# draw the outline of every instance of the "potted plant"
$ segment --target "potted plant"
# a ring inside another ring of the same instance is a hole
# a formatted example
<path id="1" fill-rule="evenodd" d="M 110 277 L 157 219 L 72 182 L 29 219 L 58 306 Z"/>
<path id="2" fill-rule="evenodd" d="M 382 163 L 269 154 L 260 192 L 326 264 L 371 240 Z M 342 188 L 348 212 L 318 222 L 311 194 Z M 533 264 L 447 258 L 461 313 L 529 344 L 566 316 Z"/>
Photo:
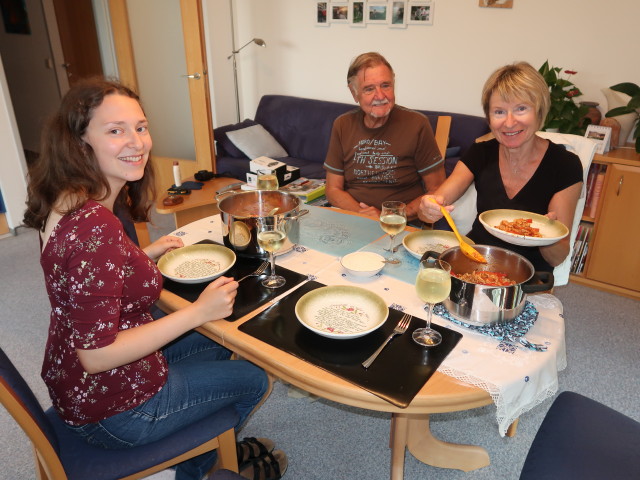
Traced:
<path id="1" fill-rule="evenodd" d="M 587 126 L 591 122 L 586 116 L 589 106 L 577 104 L 574 99 L 582 95 L 582 92 L 568 79 L 577 72 L 569 70 L 563 70 L 568 78 L 563 78 L 560 73 L 562 68 L 549 66 L 548 61 L 545 61 L 538 71 L 543 77 L 549 87 L 551 102 L 550 109 L 543 126 L 544 130 L 557 131 L 561 133 L 568 133 L 583 136 Z"/>
<path id="2" fill-rule="evenodd" d="M 635 125 L 635 129 L 633 133 L 633 138 L 635 141 L 635 148 L 636 152 L 640 153 L 640 122 L 637 120 L 640 119 L 640 88 L 637 84 L 626 82 L 609 87 L 612 90 L 627 94 L 630 98 L 626 106 L 621 106 L 613 108 L 605 113 L 605 117 L 613 117 L 628 114 L 635 114 L 637 118 Z"/>

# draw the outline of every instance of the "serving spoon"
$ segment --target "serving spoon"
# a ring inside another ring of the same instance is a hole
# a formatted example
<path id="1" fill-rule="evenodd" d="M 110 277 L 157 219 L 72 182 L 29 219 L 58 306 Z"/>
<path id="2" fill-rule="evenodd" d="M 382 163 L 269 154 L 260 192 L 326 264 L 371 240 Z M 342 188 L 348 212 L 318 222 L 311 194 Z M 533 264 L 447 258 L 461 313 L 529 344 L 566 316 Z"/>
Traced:
<path id="1" fill-rule="evenodd" d="M 482 263 L 487 263 L 486 258 L 470 245 L 464 241 L 457 228 L 449 212 L 432 197 L 429 197 L 429 200 L 438 205 L 443 215 L 452 229 L 457 238 L 459 242 L 462 253 L 469 258 L 477 262 Z"/>

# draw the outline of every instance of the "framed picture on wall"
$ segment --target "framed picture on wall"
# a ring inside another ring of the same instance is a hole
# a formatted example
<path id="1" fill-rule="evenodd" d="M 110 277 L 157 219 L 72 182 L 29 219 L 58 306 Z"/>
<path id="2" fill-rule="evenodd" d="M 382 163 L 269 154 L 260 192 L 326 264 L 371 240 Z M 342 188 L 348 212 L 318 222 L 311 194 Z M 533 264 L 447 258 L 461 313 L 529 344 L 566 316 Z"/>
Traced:
<path id="1" fill-rule="evenodd" d="M 407 0 L 389 0 L 390 18 L 389 26 L 392 28 L 406 28 L 407 22 Z"/>
<path id="2" fill-rule="evenodd" d="M 359 1 L 351 0 L 349 3 L 349 13 L 348 11 L 349 24 L 354 27 L 366 27 L 365 16 L 365 1 Z"/>
<path id="3" fill-rule="evenodd" d="M 330 4 L 331 17 L 330 20 L 331 23 L 348 23 L 348 18 L 349 6 L 347 1 L 340 2 L 332 1 Z"/>
<path id="4" fill-rule="evenodd" d="M 386 1 L 388 0 L 378 1 L 371 0 L 366 3 L 366 24 L 387 24 L 389 19 L 389 3 Z"/>
<path id="5" fill-rule="evenodd" d="M 329 26 L 329 12 L 328 10 L 329 6 L 329 2 L 325 1 L 316 1 L 316 8 L 317 11 L 316 16 L 316 26 Z"/>
<path id="6" fill-rule="evenodd" d="M 411 25 L 433 25 L 434 4 L 434 0 L 430 0 L 426 1 L 409 1 L 409 16 L 406 22 Z"/>
<path id="7" fill-rule="evenodd" d="M 513 8 L 513 0 L 479 0 L 479 7 L 500 8 Z"/>

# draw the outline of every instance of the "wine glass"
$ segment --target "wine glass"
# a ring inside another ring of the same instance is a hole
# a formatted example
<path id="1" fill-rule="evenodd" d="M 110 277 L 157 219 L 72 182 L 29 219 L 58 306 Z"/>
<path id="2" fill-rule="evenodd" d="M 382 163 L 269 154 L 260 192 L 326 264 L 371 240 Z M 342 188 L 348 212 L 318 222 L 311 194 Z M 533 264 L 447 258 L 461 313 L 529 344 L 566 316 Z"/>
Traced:
<path id="1" fill-rule="evenodd" d="M 394 239 L 396 235 L 404 230 L 407 222 L 406 213 L 406 207 L 405 203 L 398 201 L 383 201 L 380 217 L 380 225 L 383 231 L 389 235 L 390 239 L 390 248 L 389 246 L 390 256 L 386 259 L 386 263 L 393 264 L 400 264 L 401 260 L 394 256 Z"/>
<path id="2" fill-rule="evenodd" d="M 262 285 L 268 288 L 277 288 L 285 285 L 286 280 L 283 276 L 276 275 L 275 264 L 275 257 L 274 253 L 281 249 L 285 242 L 287 236 L 286 229 L 286 221 L 274 216 L 273 223 L 261 222 L 257 225 L 257 239 L 259 246 L 269 253 L 271 266 L 271 274 L 262 281 Z"/>
<path id="3" fill-rule="evenodd" d="M 262 174 L 257 176 L 256 188 L 259 190 L 278 190 L 279 186 L 278 180 L 275 174 Z"/>
<path id="4" fill-rule="evenodd" d="M 418 297 L 428 305 L 428 315 L 425 328 L 418 328 L 412 333 L 412 337 L 415 342 L 423 346 L 432 347 L 441 343 L 442 337 L 440 333 L 430 327 L 433 307 L 435 304 L 444 300 L 448 297 L 451 287 L 451 276 L 450 278 L 451 266 L 446 262 L 432 257 L 420 261 L 419 270 L 416 279 L 416 290 Z"/>

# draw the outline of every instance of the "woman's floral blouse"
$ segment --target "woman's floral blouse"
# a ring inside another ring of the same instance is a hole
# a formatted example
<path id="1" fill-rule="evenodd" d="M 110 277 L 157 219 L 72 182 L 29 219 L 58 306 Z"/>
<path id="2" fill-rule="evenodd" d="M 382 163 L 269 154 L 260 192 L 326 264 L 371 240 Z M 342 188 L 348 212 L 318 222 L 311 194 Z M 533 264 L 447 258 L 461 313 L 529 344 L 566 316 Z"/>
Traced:
<path id="1" fill-rule="evenodd" d="M 153 261 L 126 236 L 120 221 L 112 212 L 91 199 L 80 209 L 63 217 L 53 231 L 41 255 L 41 261 L 52 310 L 43 366 L 41 374 L 47 386 L 55 408 L 65 421 L 73 425 L 92 423 L 130 409 L 147 400 L 160 390 L 165 382 L 168 371 L 166 362 L 160 351 L 129 364 L 103 373 L 87 374 L 78 360 L 76 349 L 94 349 L 104 347 L 114 342 L 119 331 L 153 321 L 148 309 L 159 296 L 162 286 L 162 277 Z"/>

